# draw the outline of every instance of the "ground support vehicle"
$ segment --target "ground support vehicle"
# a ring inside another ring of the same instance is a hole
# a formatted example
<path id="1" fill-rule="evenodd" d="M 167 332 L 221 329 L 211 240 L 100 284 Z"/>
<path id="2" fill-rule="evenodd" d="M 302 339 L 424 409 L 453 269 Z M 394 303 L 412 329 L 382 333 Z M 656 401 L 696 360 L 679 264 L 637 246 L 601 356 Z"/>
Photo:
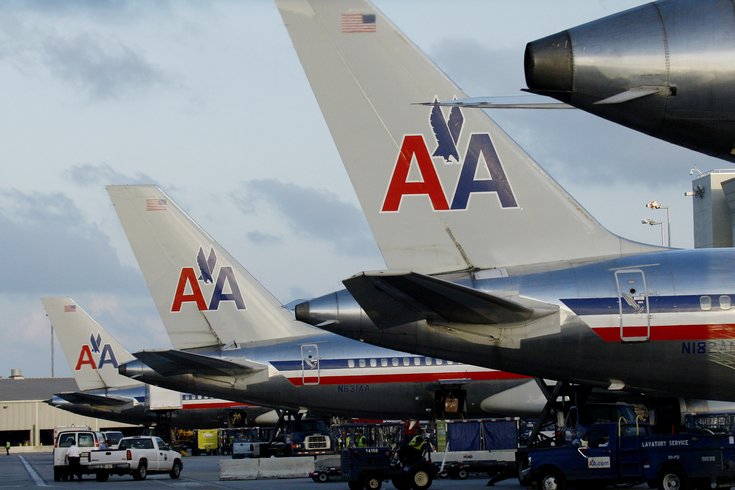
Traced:
<path id="1" fill-rule="evenodd" d="M 342 480 L 341 466 L 341 456 L 329 455 L 328 456 L 316 457 L 314 463 L 314 471 L 307 475 L 316 482 L 323 483 L 332 480 Z"/>
<path id="2" fill-rule="evenodd" d="M 579 440 L 565 446 L 518 450 L 519 480 L 524 485 L 536 483 L 541 490 L 562 490 L 568 485 L 604 486 L 614 484 L 635 484 L 646 483 L 661 490 L 681 490 L 732 485 L 735 480 L 735 436 L 731 435 L 681 433 L 677 434 L 657 435 L 651 434 L 647 425 L 618 424 L 593 424 Z"/>
<path id="3" fill-rule="evenodd" d="M 87 470 L 95 472 L 97 481 L 107 481 L 111 474 L 122 475 L 131 474 L 135 480 L 144 480 L 148 474 L 159 473 L 168 473 L 172 479 L 176 479 L 180 476 L 183 466 L 180 453 L 171 449 L 160 437 L 146 436 L 136 436 L 121 439 L 117 449 L 94 450 L 88 453 Z"/>
<path id="4" fill-rule="evenodd" d="M 358 447 L 346 449 L 341 453 L 341 463 L 342 479 L 347 480 L 350 490 L 356 490 L 363 489 L 376 490 L 381 488 L 383 481 L 391 481 L 397 490 L 421 490 L 429 488 L 437 474 L 437 467 L 432 464 L 430 460 L 424 459 L 420 454 L 410 457 L 404 457 L 400 453 L 405 450 L 416 451 L 405 446 L 396 451 L 388 447 Z"/>
<path id="5" fill-rule="evenodd" d="M 516 469 L 515 450 L 510 451 L 474 451 L 451 453 L 446 453 L 451 456 L 445 461 L 439 453 L 435 453 L 433 459 L 441 478 L 462 479 L 468 478 L 471 473 L 485 473 L 491 477 L 493 482 L 515 477 L 517 473 Z"/>
<path id="6" fill-rule="evenodd" d="M 88 456 L 90 451 L 96 449 L 104 439 L 104 435 L 101 432 L 93 430 L 87 426 L 77 427 L 59 427 L 54 430 L 55 434 L 53 454 L 53 471 L 54 481 L 68 480 L 70 476 L 68 462 L 66 456 L 67 449 L 72 445 L 72 441 L 76 442 L 80 450 L 80 462 L 82 474 L 90 474 L 95 472 L 87 467 Z"/>
<path id="7" fill-rule="evenodd" d="M 218 429 L 198 429 L 194 431 L 196 445 L 192 449 L 192 455 L 196 456 L 202 454 L 211 455 L 219 453 L 219 433 Z"/>

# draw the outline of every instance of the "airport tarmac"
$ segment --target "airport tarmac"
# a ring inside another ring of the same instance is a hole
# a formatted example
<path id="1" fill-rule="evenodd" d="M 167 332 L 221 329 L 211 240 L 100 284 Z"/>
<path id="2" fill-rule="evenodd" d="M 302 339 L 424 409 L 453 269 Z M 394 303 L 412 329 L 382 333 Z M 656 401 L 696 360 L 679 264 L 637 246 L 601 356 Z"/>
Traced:
<path id="1" fill-rule="evenodd" d="M 54 482 L 52 458 L 51 453 L 32 453 L 14 454 L 8 456 L 0 455 L 0 488 L 54 487 L 73 488 L 108 488 L 130 490 L 160 488 L 215 488 L 261 490 L 280 489 L 287 490 L 302 490 L 306 489 L 327 490 L 347 489 L 347 483 L 339 481 L 332 481 L 325 483 L 316 483 L 308 478 L 299 479 L 224 481 L 219 481 L 219 461 L 230 457 L 218 456 L 208 456 L 188 457 L 184 459 L 184 468 L 180 479 L 174 481 L 167 475 L 151 475 L 144 481 L 136 481 L 129 477 L 112 476 L 109 481 L 104 483 L 96 482 L 92 475 L 87 475 L 83 481 L 63 482 Z M 464 480 L 437 480 L 432 485 L 431 489 L 465 488 L 474 489 L 485 488 L 489 477 L 482 475 Z M 499 483 L 495 486 L 503 490 L 520 490 L 524 488 L 514 479 Z M 385 483 L 383 488 L 392 489 L 391 483 Z"/>

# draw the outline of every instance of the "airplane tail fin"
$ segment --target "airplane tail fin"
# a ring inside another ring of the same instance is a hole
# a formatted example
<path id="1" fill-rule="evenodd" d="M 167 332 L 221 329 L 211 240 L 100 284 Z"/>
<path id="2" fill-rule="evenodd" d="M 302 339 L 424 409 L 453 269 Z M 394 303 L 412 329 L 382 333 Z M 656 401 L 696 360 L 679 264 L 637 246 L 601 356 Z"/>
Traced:
<path id="1" fill-rule="evenodd" d="M 107 186 L 108 192 L 136 257 L 173 346 L 178 349 L 218 345 L 223 347 L 246 342 L 290 337 L 313 332 L 312 328 L 294 320 L 289 312 L 223 248 L 157 187 L 148 185 Z"/>
<path id="2" fill-rule="evenodd" d="M 372 5 L 360 0 L 277 0 L 277 5 L 388 268 L 426 273 L 479 269 L 651 251 L 657 248 L 619 238 L 605 229 L 533 161 L 484 111 L 443 108 L 431 101 L 467 97 L 457 86 Z"/>
<path id="3" fill-rule="evenodd" d="M 70 297 L 48 297 L 41 299 L 79 389 L 83 391 L 94 389 L 130 387 L 138 383 L 118 373 L 118 365 L 135 358 L 110 334 Z"/>

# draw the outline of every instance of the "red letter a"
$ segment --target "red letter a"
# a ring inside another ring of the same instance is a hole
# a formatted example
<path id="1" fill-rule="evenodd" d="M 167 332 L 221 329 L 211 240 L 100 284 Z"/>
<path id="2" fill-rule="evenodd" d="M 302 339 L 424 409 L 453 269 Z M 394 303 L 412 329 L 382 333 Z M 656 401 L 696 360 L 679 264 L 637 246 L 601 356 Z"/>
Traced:
<path id="1" fill-rule="evenodd" d="M 207 310 L 207 306 L 197 280 L 193 268 L 182 268 L 176 291 L 174 297 L 171 309 L 172 312 L 180 312 L 182 303 L 187 302 L 195 302 L 199 310 L 202 311 Z M 189 284 L 191 291 L 190 295 L 185 293 L 187 284 Z"/>
<path id="2" fill-rule="evenodd" d="M 437 174 L 422 135 L 406 135 L 403 140 L 399 155 L 384 201 L 382 209 L 383 212 L 398 211 L 403 195 L 428 195 L 431 201 L 434 210 L 448 210 L 449 207 Z M 407 182 L 411 163 L 415 156 L 419 171 L 423 180 Z"/>

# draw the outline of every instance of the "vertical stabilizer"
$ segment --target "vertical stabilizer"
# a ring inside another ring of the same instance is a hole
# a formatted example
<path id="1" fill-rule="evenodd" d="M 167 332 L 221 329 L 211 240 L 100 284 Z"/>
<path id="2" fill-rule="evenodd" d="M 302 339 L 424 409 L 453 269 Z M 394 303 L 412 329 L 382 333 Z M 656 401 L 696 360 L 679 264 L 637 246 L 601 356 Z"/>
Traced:
<path id="1" fill-rule="evenodd" d="M 277 0 L 277 5 L 359 199 L 388 267 L 425 273 L 537 263 L 650 251 L 653 247 L 624 240 L 606 230 L 570 196 L 482 111 L 416 104 L 467 96 L 371 4 L 358 0 Z"/>
<path id="2" fill-rule="evenodd" d="M 42 302 L 80 391 L 96 389 L 129 387 L 141 384 L 118 373 L 118 365 L 135 359 L 123 346 L 72 299 L 67 297 L 42 297 Z"/>
<path id="3" fill-rule="evenodd" d="M 289 312 L 225 250 L 156 186 L 132 185 L 128 186 L 108 186 L 108 191 L 172 343 L 178 349 L 218 345 L 223 347 L 247 342 L 285 338 L 314 332 L 312 328 L 294 320 Z"/>

